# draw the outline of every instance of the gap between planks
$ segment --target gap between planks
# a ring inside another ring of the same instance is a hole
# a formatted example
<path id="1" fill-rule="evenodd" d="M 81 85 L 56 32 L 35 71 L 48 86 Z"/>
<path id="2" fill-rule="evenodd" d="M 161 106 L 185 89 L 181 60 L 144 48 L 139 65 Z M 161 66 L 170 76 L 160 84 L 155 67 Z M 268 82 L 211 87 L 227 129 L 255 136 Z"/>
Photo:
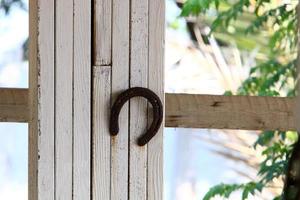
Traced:
<path id="1" fill-rule="evenodd" d="M 113 64 L 103 64 L 99 65 L 93 65 L 94 70 L 95 68 L 106 67 L 110 67 L 111 69 L 112 65 Z"/>
<path id="2" fill-rule="evenodd" d="M 294 111 L 296 98 L 271 97 L 237 96 L 203 95 L 187 94 L 166 94 L 165 101 L 165 121 L 166 127 L 202 128 L 229 129 L 260 130 L 296 130 L 295 115 Z M 28 91 L 27 89 L 1 88 L 0 91 L 0 122 L 28 122 L 28 117 Z"/>

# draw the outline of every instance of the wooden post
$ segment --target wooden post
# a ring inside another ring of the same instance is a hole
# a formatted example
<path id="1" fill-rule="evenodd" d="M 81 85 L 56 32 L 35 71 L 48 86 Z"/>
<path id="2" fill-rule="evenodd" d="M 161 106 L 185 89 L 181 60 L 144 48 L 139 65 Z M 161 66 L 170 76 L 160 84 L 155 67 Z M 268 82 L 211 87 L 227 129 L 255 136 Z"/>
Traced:
<path id="1" fill-rule="evenodd" d="M 143 99 L 136 98 L 123 108 L 120 118 L 120 134 L 116 137 L 111 137 L 107 128 L 111 103 L 120 92 L 134 86 L 150 88 L 164 100 L 163 77 L 164 1 L 132 0 L 94 0 L 91 6 L 91 0 L 31 0 L 30 5 L 30 60 L 29 117 L 23 116 L 29 120 L 29 200 L 81 199 L 162 199 L 163 190 L 162 173 L 163 165 L 162 160 L 163 126 L 157 135 L 146 147 L 138 147 L 135 139 L 144 132 L 150 120 L 147 102 Z M 93 35 L 91 23 L 93 15 L 94 20 Z M 93 64 L 91 57 L 93 49 Z"/>
<path id="2" fill-rule="evenodd" d="M 81 0 L 30 0 L 30 73 L 29 96 L 30 111 L 29 124 L 29 200 L 60 199 L 90 199 L 91 193 L 91 186 L 90 182 L 91 170 L 91 85 L 91 1 Z"/>
<path id="3" fill-rule="evenodd" d="M 93 122 L 93 199 L 110 199 L 115 200 L 144 199 L 159 200 L 163 198 L 163 126 L 147 146 L 141 147 L 137 146 L 136 140 L 146 129 L 151 122 L 146 99 L 137 98 L 132 100 L 122 108 L 120 119 L 120 131 L 118 135 L 111 138 L 108 129 L 108 115 L 111 104 L 119 93 L 130 87 L 145 87 L 153 90 L 164 101 L 164 88 L 163 83 L 164 73 L 164 1 L 156 0 L 152 1 L 144 0 L 95 0 L 94 21 L 94 65 Z"/>
<path id="4" fill-rule="evenodd" d="M 32 0 L 30 4 L 30 78 L 29 101 L 30 113 L 29 120 L 30 126 L 29 143 L 29 199 L 35 200 L 44 199 L 97 199 L 162 199 L 162 127 L 159 134 L 146 147 L 137 147 L 136 138 L 145 131 L 148 123 L 148 106 L 146 100 L 136 99 L 131 101 L 131 107 L 127 106 L 123 109 L 121 119 L 121 131 L 119 137 L 111 138 L 107 128 L 111 101 L 115 98 L 117 94 L 131 86 L 147 87 L 151 89 L 164 99 L 163 84 L 163 45 L 164 23 L 164 2 L 156 1 L 149 1 L 94 0 L 94 66 L 92 70 L 91 58 L 92 30 L 91 24 L 92 10 L 91 1 L 81 0 Z M 93 88 L 92 85 L 92 72 L 93 70 Z M 91 125 L 93 117 L 93 130 Z"/>

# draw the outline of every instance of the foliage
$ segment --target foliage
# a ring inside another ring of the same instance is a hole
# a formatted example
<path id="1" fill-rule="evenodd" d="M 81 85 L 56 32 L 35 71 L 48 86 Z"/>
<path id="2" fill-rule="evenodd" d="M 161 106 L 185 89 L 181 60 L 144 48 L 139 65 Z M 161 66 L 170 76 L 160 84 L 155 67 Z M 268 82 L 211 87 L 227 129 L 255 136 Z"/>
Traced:
<path id="1" fill-rule="evenodd" d="M 27 9 L 24 2 L 26 1 L 24 0 L 0 0 L 0 13 L 2 12 L 6 15 L 8 15 L 13 7 L 15 6 L 25 10 L 27 10 Z M 27 38 L 22 45 L 23 53 L 23 60 L 28 60 L 29 42 L 29 38 Z"/>
<path id="2" fill-rule="evenodd" d="M 226 184 L 220 183 L 222 184 L 217 185 L 210 189 L 203 199 L 204 200 L 209 200 L 214 197 L 218 195 L 228 198 L 232 193 L 233 192 L 239 190 L 243 190 L 242 197 L 243 200 L 247 199 L 250 194 L 254 195 L 256 191 L 262 192 L 263 184 L 259 182 L 248 182 L 250 183 L 242 184 Z"/>
<path id="3" fill-rule="evenodd" d="M 3 10 L 5 14 L 8 14 L 12 7 L 12 6 L 16 5 L 22 8 L 25 8 L 24 2 L 21 0 L 0 0 L 0 10 Z"/>
<path id="4" fill-rule="evenodd" d="M 252 67 L 248 78 L 244 81 L 237 94 L 244 95 L 275 96 L 296 96 L 296 72 L 298 27 L 296 9 L 298 1 L 285 1 L 259 0 L 254 1 L 250 0 L 188 0 L 183 4 L 181 15 L 183 17 L 194 16 L 201 17 L 209 23 L 211 30 L 210 34 L 214 34 L 223 44 L 232 33 L 228 31 L 228 27 L 233 27 L 243 35 L 249 37 L 257 35 L 264 36 L 268 39 L 268 43 L 266 47 L 268 51 L 265 50 L 261 51 L 267 59 L 261 60 L 257 59 L 257 65 Z M 287 169 L 287 165 L 294 145 L 298 139 L 298 134 L 294 132 L 264 131 L 258 138 L 252 148 L 263 147 L 262 154 L 264 159 L 260 164 L 257 181 L 243 184 L 220 184 L 211 188 L 203 199 L 208 200 L 216 196 L 221 196 L 227 198 L 235 191 L 239 190 L 243 192 L 241 199 L 247 199 L 249 195 L 255 195 L 262 192 L 264 188 L 271 187 L 274 180 L 279 179 L 284 180 L 284 175 Z M 249 50 L 255 48 L 255 46 L 248 48 L 244 45 L 240 45 L 239 48 Z M 232 37 L 238 44 L 239 34 Z M 280 194 L 275 200 L 282 199 Z M 224 95 L 231 95 L 230 90 Z M 242 26 L 236 23 L 243 21 Z M 218 38 L 222 32 L 223 36 Z M 256 40 L 255 44 L 260 44 Z"/>

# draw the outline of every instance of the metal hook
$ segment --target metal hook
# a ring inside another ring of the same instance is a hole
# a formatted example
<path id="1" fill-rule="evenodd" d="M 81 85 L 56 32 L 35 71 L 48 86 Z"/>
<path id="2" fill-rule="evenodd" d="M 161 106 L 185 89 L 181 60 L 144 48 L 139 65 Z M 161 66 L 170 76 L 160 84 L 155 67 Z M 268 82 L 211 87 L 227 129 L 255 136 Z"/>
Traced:
<path id="1" fill-rule="evenodd" d="M 150 127 L 146 132 L 145 134 L 138 138 L 137 144 L 140 146 L 143 146 L 149 142 L 156 134 L 160 127 L 163 120 L 163 108 L 162 103 L 158 96 L 153 92 L 150 90 L 146 88 L 139 87 L 135 87 L 127 90 L 121 93 L 117 98 L 111 109 L 110 121 L 110 125 L 109 129 L 112 136 L 113 135 L 114 136 L 118 134 L 119 130 L 119 116 L 121 109 L 126 102 L 131 98 L 140 96 L 146 98 L 151 104 L 153 108 L 153 121 Z"/>
<path id="2" fill-rule="evenodd" d="M 297 143 L 295 145 L 290 159 L 288 165 L 284 187 L 283 194 L 283 200 L 299 200 L 300 198 L 300 138 Z"/>

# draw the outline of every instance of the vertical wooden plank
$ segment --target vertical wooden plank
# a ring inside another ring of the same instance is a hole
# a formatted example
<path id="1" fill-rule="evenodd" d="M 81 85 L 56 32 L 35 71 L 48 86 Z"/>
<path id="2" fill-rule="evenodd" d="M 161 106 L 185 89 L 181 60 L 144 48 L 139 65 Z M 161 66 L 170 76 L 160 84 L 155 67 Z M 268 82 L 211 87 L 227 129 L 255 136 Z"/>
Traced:
<path id="1" fill-rule="evenodd" d="M 54 200 L 54 0 L 49 0 L 45 1 L 39 0 L 33 0 L 29 2 L 30 10 L 30 71 L 29 75 L 30 81 L 29 85 L 30 89 L 29 99 L 30 105 L 29 136 L 29 200 L 36 200 L 40 199 L 47 200 Z"/>
<path id="2" fill-rule="evenodd" d="M 165 2 L 160 0 L 150 0 L 149 3 L 149 84 L 149 88 L 159 96 L 164 104 L 164 46 L 165 18 Z M 163 123 L 156 136 L 148 143 L 148 185 L 148 200 L 163 200 L 163 133 L 164 125 Z"/>
<path id="3" fill-rule="evenodd" d="M 111 65 L 111 39 L 112 35 L 111 31 L 112 23 L 112 0 L 95 0 L 94 3 L 94 59 L 93 64 L 97 66 L 104 65 Z"/>
<path id="4" fill-rule="evenodd" d="M 55 134 L 55 192 L 56 199 L 72 199 L 72 163 L 73 115 L 73 0 L 58 0 L 55 5 L 57 10 L 55 11 L 56 17 L 56 45 L 55 56 L 56 68 L 55 72 L 56 76 L 55 81 Z"/>
<path id="5" fill-rule="evenodd" d="M 117 95 L 121 92 L 129 88 L 129 18 L 129 11 L 130 4 L 129 0 L 113 0 L 113 34 L 112 38 L 113 40 L 112 59 L 113 63 L 112 68 L 112 100 L 114 101 Z M 128 199 L 128 141 L 129 137 L 128 124 L 129 120 L 128 119 L 129 115 L 128 111 L 128 104 L 125 104 L 120 114 L 119 119 L 119 124 L 120 130 L 118 136 L 112 138 L 111 147 L 111 200 L 124 200 Z"/>
<path id="6" fill-rule="evenodd" d="M 89 200 L 91 195 L 91 117 L 91 75 L 92 71 L 91 62 L 91 0 L 74 0 L 74 73 L 74 84 L 73 89 L 74 95 L 73 104 L 74 102 L 73 135 L 73 200 Z"/>
<path id="7" fill-rule="evenodd" d="M 37 109 L 38 101 L 37 75 L 38 69 L 38 56 L 37 58 L 38 52 L 38 0 L 33 0 L 29 2 L 29 38 L 30 36 L 29 43 L 29 89 L 29 113 L 30 111 L 29 118 L 29 131 L 28 142 L 29 140 L 28 149 L 28 199 L 37 200 L 38 198 L 38 173 L 37 175 L 38 169 L 38 122 L 37 124 L 38 116 L 38 107 Z"/>
<path id="8" fill-rule="evenodd" d="M 111 94 L 111 66 L 105 66 L 101 67 L 94 67 L 93 74 L 93 134 L 93 199 L 97 200 L 100 199 L 110 199 L 110 159 L 111 154 L 110 151 L 111 139 L 108 127 L 109 121 L 108 115 L 109 117 Z"/>
<path id="9" fill-rule="evenodd" d="M 129 164 L 130 162 L 129 198 L 133 200 L 146 199 L 147 191 L 146 192 L 147 184 L 147 146 L 141 147 L 137 146 L 136 143 L 137 138 L 146 131 L 147 123 L 147 100 L 140 98 L 136 98 L 130 101 L 130 155 Z M 148 0 L 131 0 L 131 46 L 130 85 L 132 87 L 148 87 L 148 16 Z"/>

